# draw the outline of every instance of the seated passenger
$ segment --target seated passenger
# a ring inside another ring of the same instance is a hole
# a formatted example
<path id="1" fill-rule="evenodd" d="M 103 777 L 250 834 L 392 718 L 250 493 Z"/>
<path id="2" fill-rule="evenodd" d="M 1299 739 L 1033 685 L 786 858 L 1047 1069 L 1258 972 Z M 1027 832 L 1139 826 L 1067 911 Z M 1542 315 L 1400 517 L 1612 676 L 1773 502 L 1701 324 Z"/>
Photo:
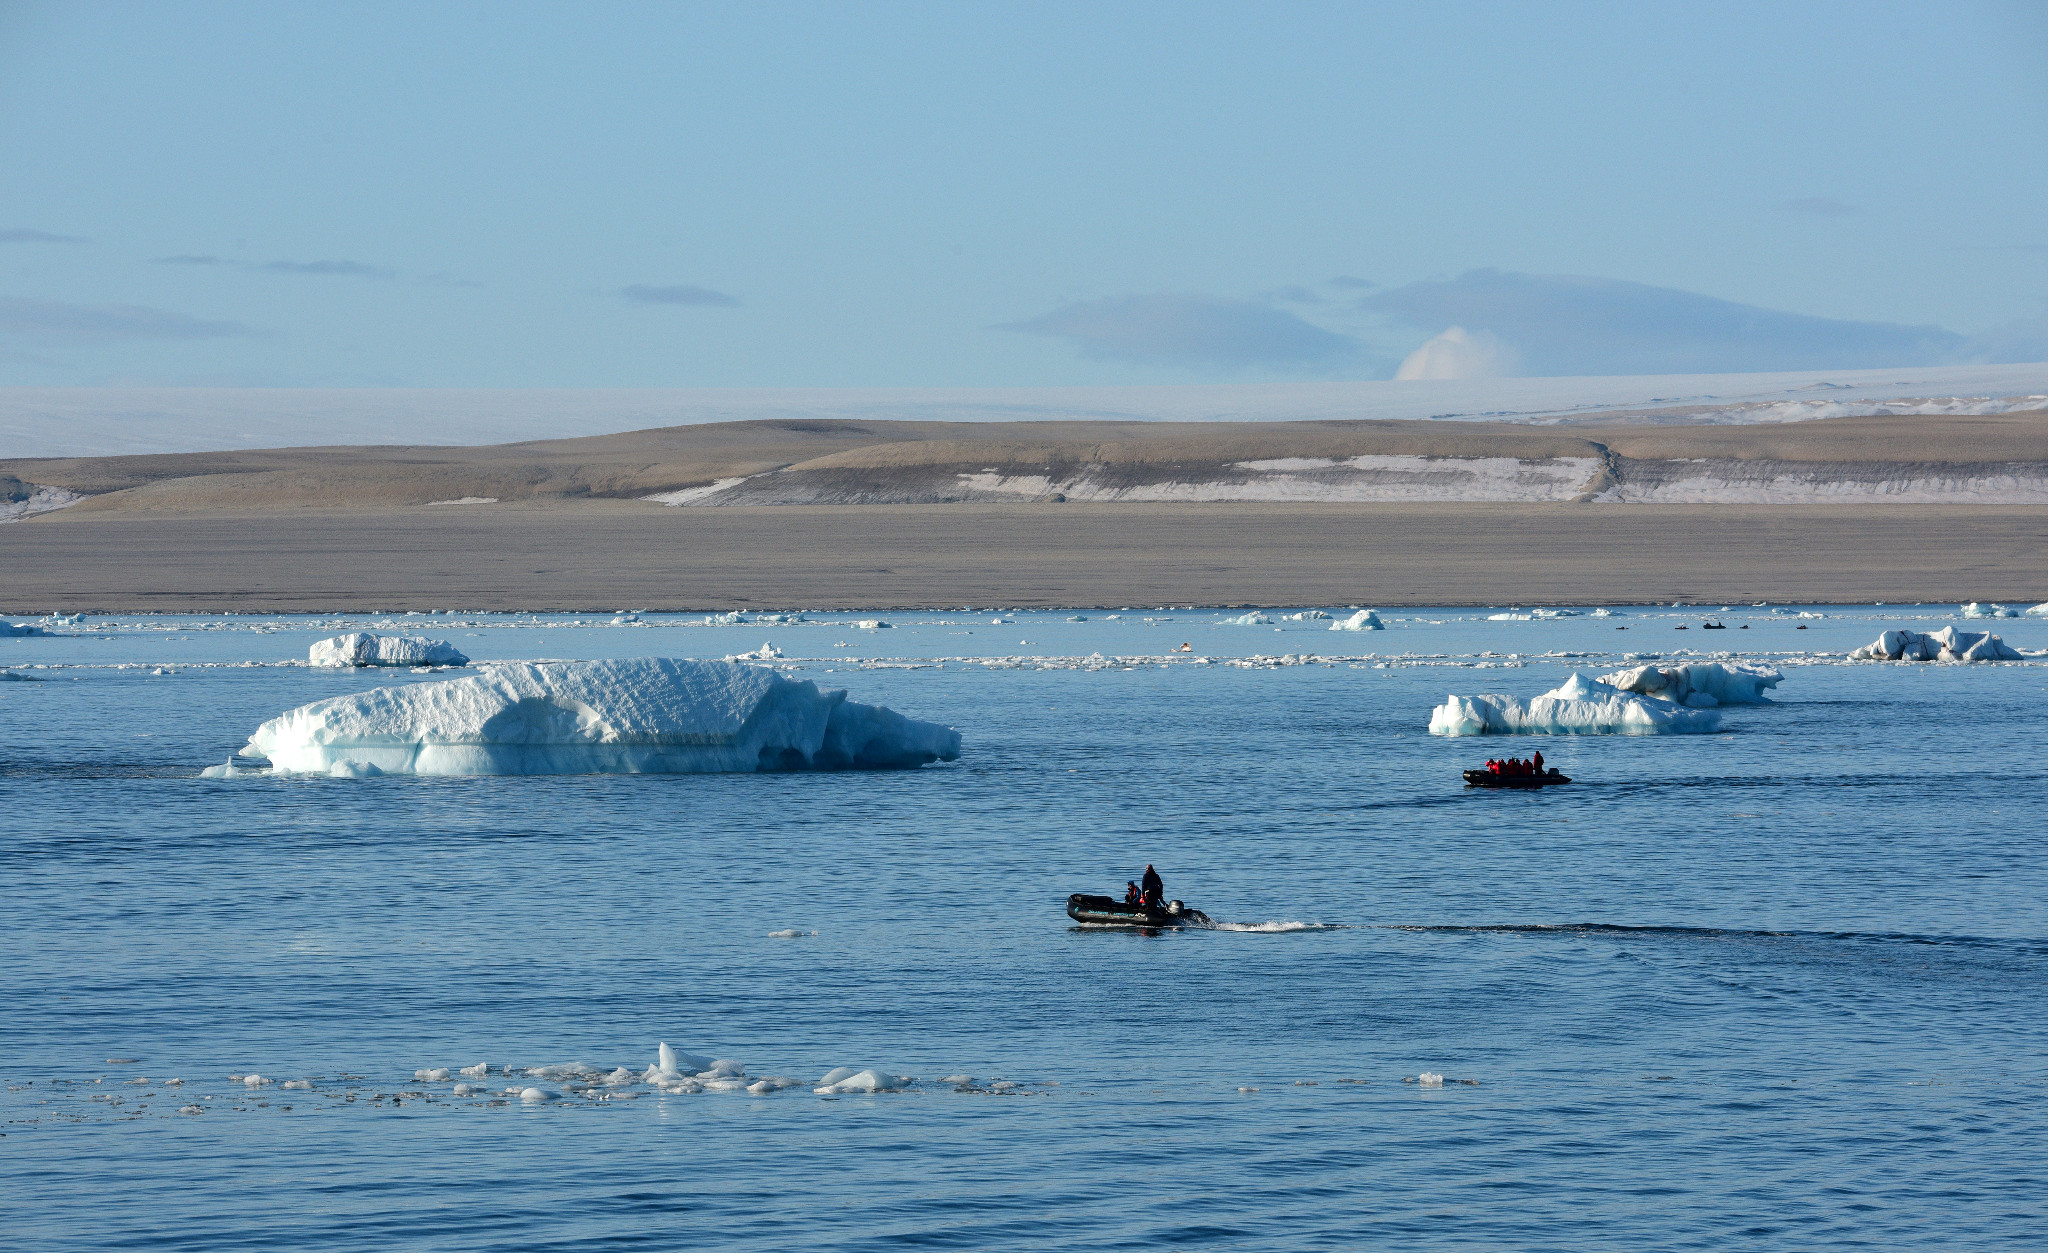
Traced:
<path id="1" fill-rule="evenodd" d="M 1128 881 L 1124 901 L 1124 905 L 1131 906 L 1139 905 L 1140 897 L 1139 888 L 1135 881 Z"/>

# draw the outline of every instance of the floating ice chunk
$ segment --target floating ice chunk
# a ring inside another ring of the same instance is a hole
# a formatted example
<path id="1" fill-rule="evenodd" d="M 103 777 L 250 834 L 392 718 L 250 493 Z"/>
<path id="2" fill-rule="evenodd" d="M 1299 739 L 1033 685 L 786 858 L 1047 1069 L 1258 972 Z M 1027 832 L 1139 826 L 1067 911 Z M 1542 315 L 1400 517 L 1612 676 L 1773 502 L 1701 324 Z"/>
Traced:
<path id="1" fill-rule="evenodd" d="M 2025 616 L 2048 617 L 2048 602 L 2044 602 L 2033 606 L 2025 610 Z"/>
<path id="2" fill-rule="evenodd" d="M 1375 631 L 1384 629 L 1384 625 L 1374 609 L 1361 609 L 1347 618 L 1333 622 L 1329 629 L 1333 631 Z"/>
<path id="3" fill-rule="evenodd" d="M 724 613 L 707 615 L 703 620 L 704 624 L 713 626 L 728 625 L 740 625 L 749 622 L 748 618 L 742 611 L 731 611 Z"/>
<path id="4" fill-rule="evenodd" d="M 2016 618 L 2022 615 L 2022 610 L 1997 604 L 1987 604 L 1972 602 L 1960 607 L 1961 616 L 1967 619 L 1996 618 Z"/>
<path id="5" fill-rule="evenodd" d="M 459 1097 L 481 1094 L 485 1090 L 479 1086 L 463 1083 L 457 1083 L 453 1086 L 452 1095 Z"/>
<path id="6" fill-rule="evenodd" d="M 458 1073 L 466 1077 L 479 1078 L 488 1075 L 489 1067 L 487 1063 L 479 1063 L 472 1066 L 462 1067 Z"/>
<path id="7" fill-rule="evenodd" d="M 187 1105 L 179 1108 L 178 1113 L 186 1115 L 193 1115 L 202 1114 L 204 1111 L 202 1107 L 198 1105 Z"/>
<path id="8" fill-rule="evenodd" d="M 1901 629 L 1884 631 L 1873 643 L 1854 650 L 1847 655 L 1850 660 L 1896 660 L 1954 662 L 2021 660 L 2022 655 L 2008 646 L 1995 634 L 1961 631 L 1951 625 L 1935 632 L 1923 633 Z"/>
<path id="9" fill-rule="evenodd" d="M 1255 610 L 1236 617 L 1226 618 L 1219 621 L 1221 625 L 1272 625 L 1274 620 L 1263 612 Z"/>
<path id="10" fill-rule="evenodd" d="M 813 1091 L 819 1094 L 896 1091 L 915 1081 L 912 1077 L 896 1075 L 876 1067 L 857 1068 L 853 1067 L 841 1067 L 828 1072 Z"/>
<path id="11" fill-rule="evenodd" d="M 299 1079 L 286 1081 L 280 1085 L 283 1089 L 292 1090 L 311 1090 L 314 1086 L 310 1080 Z"/>
<path id="12" fill-rule="evenodd" d="M 11 623 L 0 622 L 0 637 L 19 637 L 42 636 L 48 634 L 42 627 L 28 623 Z"/>
<path id="13" fill-rule="evenodd" d="M 1321 610 L 1307 610 L 1291 614 L 1282 615 L 1281 621 L 1297 621 L 1330 620 L 1333 615 Z"/>
<path id="14" fill-rule="evenodd" d="M 942 1077 L 936 1082 L 960 1085 L 972 1084 L 975 1080 L 972 1076 L 964 1074 L 958 1074 Z"/>
<path id="15" fill-rule="evenodd" d="M 1731 704 L 1770 704 L 1763 692 L 1782 681 L 1782 672 L 1752 663 L 1713 662 L 1664 667 L 1647 665 L 1599 676 L 1597 682 L 1624 690 L 1702 709 Z"/>
<path id="16" fill-rule="evenodd" d="M 447 1068 L 416 1069 L 414 1076 L 415 1081 L 430 1082 L 445 1082 L 451 1078 L 451 1071 Z"/>
<path id="17" fill-rule="evenodd" d="M 519 1095 L 522 1102 L 535 1103 L 549 1102 L 560 1099 L 560 1093 L 536 1086 L 529 1086 L 520 1091 Z"/>
<path id="18" fill-rule="evenodd" d="M 373 767 L 382 772 L 442 775 L 489 774 L 656 773 L 907 768 L 959 756 L 959 732 L 847 699 L 842 690 L 821 691 L 814 682 L 791 680 L 769 669 L 735 663 L 665 659 L 625 660 L 494 665 L 471 677 L 362 691 L 301 706 L 259 726 L 242 755 L 268 758 L 279 772 L 338 772 Z"/>
<path id="19" fill-rule="evenodd" d="M 769 642 L 764 642 L 760 649 L 750 652 L 726 656 L 725 660 L 734 662 L 747 661 L 768 661 L 782 658 L 784 653 Z"/>
<path id="20" fill-rule="evenodd" d="M 711 1070 L 716 1065 L 712 1059 L 695 1055 L 679 1053 L 663 1042 L 658 1047 L 657 1059 L 654 1069 L 656 1073 L 671 1075 L 685 1074 L 692 1075 Z"/>
<path id="21" fill-rule="evenodd" d="M 1590 616 L 1596 618 L 1607 618 L 1619 616 L 1624 616 L 1606 608 L 1602 607 L 1593 610 Z"/>
<path id="22" fill-rule="evenodd" d="M 1429 730 L 1434 735 L 1456 736 L 1502 733 L 1579 734 L 1616 733 L 1620 734 L 1703 733 L 1719 729 L 1719 710 L 1694 708 L 1637 695 L 1574 673 L 1565 683 L 1525 704 L 1511 696 L 1493 694 L 1465 697 L 1453 694 L 1432 711 Z"/>
<path id="23" fill-rule="evenodd" d="M 768 1076 L 756 1080 L 748 1084 L 745 1090 L 756 1095 L 760 1095 L 786 1089 L 805 1086 L 802 1080 L 786 1076 Z"/>
<path id="24" fill-rule="evenodd" d="M 227 779 L 251 777 L 269 773 L 262 768 L 238 766 L 230 762 L 207 767 L 200 772 L 200 777 L 210 779 Z"/>
<path id="25" fill-rule="evenodd" d="M 745 1067 L 741 1062 L 731 1059 L 717 1059 L 696 1073 L 696 1077 L 702 1079 L 738 1078 L 745 1076 Z"/>
<path id="26" fill-rule="evenodd" d="M 1570 617 L 1579 616 L 1576 611 L 1559 609 L 1538 608 L 1526 611 L 1509 611 L 1488 615 L 1488 621 L 1514 621 L 1555 620 Z"/>
<path id="27" fill-rule="evenodd" d="M 1430 1088 L 1441 1088 L 1445 1082 L 1441 1073 L 1423 1071 L 1418 1076 L 1418 1082 L 1421 1087 Z"/>
<path id="28" fill-rule="evenodd" d="M 316 642 L 309 648 L 309 663 L 317 667 L 332 667 L 466 665 L 469 659 L 446 641 L 436 641 L 417 636 L 383 636 L 366 632 L 355 632 Z"/>
<path id="29" fill-rule="evenodd" d="M 274 1081 L 258 1074 L 250 1074 L 243 1077 L 242 1081 L 246 1087 L 255 1088 L 269 1085 Z"/>
<path id="30" fill-rule="evenodd" d="M 884 620 L 876 619 L 862 619 L 856 621 L 854 625 L 859 629 L 867 630 L 892 629 L 892 624 Z"/>
<path id="31" fill-rule="evenodd" d="M 768 938 L 786 939 L 791 938 L 801 938 L 807 935 L 817 935 L 815 931 L 808 932 L 795 928 L 782 930 L 768 933 Z"/>

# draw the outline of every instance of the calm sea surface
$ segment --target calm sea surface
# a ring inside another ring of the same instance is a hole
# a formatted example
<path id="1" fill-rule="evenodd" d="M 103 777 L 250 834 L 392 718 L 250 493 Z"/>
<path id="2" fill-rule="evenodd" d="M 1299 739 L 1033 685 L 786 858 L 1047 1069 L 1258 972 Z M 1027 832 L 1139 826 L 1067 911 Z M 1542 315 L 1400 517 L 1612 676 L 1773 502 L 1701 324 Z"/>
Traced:
<path id="1" fill-rule="evenodd" d="M 1332 633 L 1322 621 L 1227 626 L 1220 612 L 882 614 L 892 623 L 711 626 L 683 617 L 88 618 L 1 645 L 0 715 L 0 1132 L 0 1244 L 25 1249 L 993 1248 L 2026 1249 L 2048 1239 L 2048 664 L 1842 665 L 1841 654 L 1888 627 L 1993 629 L 2018 648 L 2048 650 L 2048 619 L 1964 623 L 1942 607 L 1731 609 L 1705 634 L 1698 609 L 1501 622 L 1474 611 L 1390 611 L 1383 633 Z M 959 762 L 891 774 L 203 780 L 266 717 L 329 694 L 445 674 L 316 672 L 299 664 L 316 638 L 378 624 L 450 640 L 477 660 L 732 655 L 772 641 L 794 673 L 962 730 Z M 1776 705 L 1729 709 L 1720 735 L 1443 740 L 1425 730 L 1446 692 L 1537 694 L 1566 677 L 1693 649 L 1781 665 Z M 809 1082 L 789 1091 L 598 1099 L 558 1080 L 544 1105 L 503 1096 L 529 1066 L 648 1067 L 659 1043 Z M 1070 891 L 1116 892 L 1151 860 L 1174 895 L 1239 928 L 1146 935 L 1073 928 L 1062 912 Z M 1466 791 L 1458 769 L 1535 746 L 1579 783 L 1536 795 Z M 810 1086 L 838 1065 L 877 1066 L 921 1081 L 897 1094 L 821 1097 Z M 478 1097 L 414 1071 L 490 1064 Z"/>

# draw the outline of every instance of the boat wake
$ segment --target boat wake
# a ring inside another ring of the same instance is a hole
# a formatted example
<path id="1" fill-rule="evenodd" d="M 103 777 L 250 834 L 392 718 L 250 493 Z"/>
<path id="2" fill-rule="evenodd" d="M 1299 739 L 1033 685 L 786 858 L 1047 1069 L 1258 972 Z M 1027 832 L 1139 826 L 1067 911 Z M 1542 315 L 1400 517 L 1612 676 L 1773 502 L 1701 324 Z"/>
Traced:
<path id="1" fill-rule="evenodd" d="M 1296 921 L 1270 921 L 1259 923 L 1211 922 L 1206 929 L 1221 931 L 1269 934 L 1351 929 L 1350 924 Z"/>

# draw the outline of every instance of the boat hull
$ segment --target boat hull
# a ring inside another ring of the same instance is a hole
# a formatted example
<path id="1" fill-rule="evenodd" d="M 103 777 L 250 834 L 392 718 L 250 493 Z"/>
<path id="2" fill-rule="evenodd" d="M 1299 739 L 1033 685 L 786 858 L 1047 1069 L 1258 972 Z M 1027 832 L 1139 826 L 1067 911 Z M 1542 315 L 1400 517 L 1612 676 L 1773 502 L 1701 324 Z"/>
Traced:
<path id="1" fill-rule="evenodd" d="M 1538 789 L 1572 782 L 1572 778 L 1553 771 L 1542 775 L 1520 776 L 1502 776 L 1483 769 L 1463 771 L 1466 784 L 1471 787 L 1499 789 Z"/>
<path id="2" fill-rule="evenodd" d="M 1067 899 L 1067 912 L 1070 918 L 1083 924 L 1149 928 L 1164 928 L 1207 925 L 1210 919 L 1200 911 L 1183 907 L 1176 913 L 1169 909 L 1124 904 L 1110 897 L 1075 893 Z"/>

